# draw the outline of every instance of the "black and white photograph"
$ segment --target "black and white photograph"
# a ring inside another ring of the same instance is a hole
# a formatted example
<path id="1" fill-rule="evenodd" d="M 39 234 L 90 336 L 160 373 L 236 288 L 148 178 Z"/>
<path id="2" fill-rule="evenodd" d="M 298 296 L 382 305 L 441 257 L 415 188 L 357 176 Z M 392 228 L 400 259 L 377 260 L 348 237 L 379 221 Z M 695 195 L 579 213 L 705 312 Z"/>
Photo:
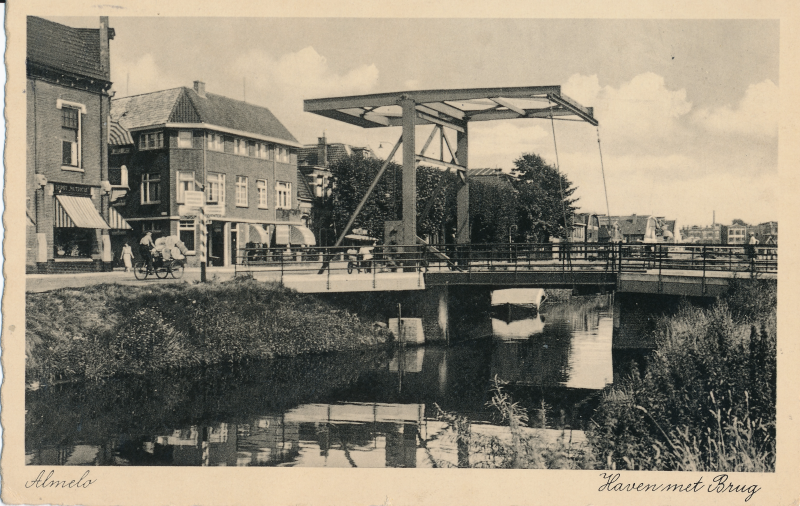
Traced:
<path id="1" fill-rule="evenodd" d="M 797 343 L 778 309 L 778 273 L 792 266 L 795 219 L 785 206 L 798 189 L 789 158 L 797 125 L 783 119 L 796 108 L 786 35 L 790 28 L 777 1 L 761 14 L 754 10 L 650 17 L 621 14 L 540 16 L 531 5 L 504 16 L 501 7 L 421 11 L 342 3 L 314 10 L 251 4 L 88 5 L 72 10 L 8 2 L 5 286 L 3 453 L 4 502 L 73 504 L 540 504 L 532 488 L 547 490 L 548 503 L 783 504 L 796 499 L 797 444 Z M 242 480 L 260 491 L 236 500 L 223 491 Z M 782 273 L 781 312 L 792 311 L 792 284 Z M 155 484 L 146 492 L 133 482 L 140 472 Z M 197 467 L 261 467 L 255 470 L 201 470 Z M 7 408 L 11 377 L 17 409 Z M 779 249 L 778 221 L 789 225 Z M 170 491 L 170 476 L 187 480 Z"/>

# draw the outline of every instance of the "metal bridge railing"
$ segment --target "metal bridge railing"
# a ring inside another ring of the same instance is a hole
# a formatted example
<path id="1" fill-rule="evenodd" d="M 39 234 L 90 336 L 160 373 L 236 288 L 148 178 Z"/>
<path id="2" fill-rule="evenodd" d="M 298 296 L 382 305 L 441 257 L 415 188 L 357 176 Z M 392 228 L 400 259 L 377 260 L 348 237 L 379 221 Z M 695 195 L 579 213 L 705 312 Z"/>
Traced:
<path id="1" fill-rule="evenodd" d="M 322 276 L 342 275 L 370 275 L 374 278 L 383 272 L 417 272 L 421 274 L 432 271 L 475 272 L 486 271 L 526 271 L 573 272 L 600 271 L 609 273 L 657 271 L 661 274 L 667 272 L 688 271 L 701 276 L 714 272 L 739 272 L 753 275 L 777 272 L 777 246 L 667 244 L 563 243 L 511 243 L 483 244 L 405 245 L 375 246 L 371 253 L 372 258 L 366 258 L 354 247 L 331 247 L 279 248 L 251 247 L 239 249 L 234 273 L 260 273 L 268 279 L 282 281 L 285 275 L 300 274 L 316 274 L 325 265 Z"/>

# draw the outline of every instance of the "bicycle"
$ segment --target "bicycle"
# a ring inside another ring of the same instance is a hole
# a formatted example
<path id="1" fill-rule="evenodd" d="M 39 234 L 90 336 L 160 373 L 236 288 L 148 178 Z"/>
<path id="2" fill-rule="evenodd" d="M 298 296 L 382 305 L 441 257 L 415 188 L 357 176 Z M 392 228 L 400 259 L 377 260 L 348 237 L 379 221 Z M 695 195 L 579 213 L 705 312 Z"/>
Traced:
<path id="1" fill-rule="evenodd" d="M 179 279 L 183 276 L 184 270 L 184 266 L 183 261 L 176 259 L 169 259 L 171 260 L 161 262 L 164 264 L 160 267 L 156 267 L 155 272 L 156 276 L 160 279 L 165 279 L 169 274 L 175 279 Z"/>

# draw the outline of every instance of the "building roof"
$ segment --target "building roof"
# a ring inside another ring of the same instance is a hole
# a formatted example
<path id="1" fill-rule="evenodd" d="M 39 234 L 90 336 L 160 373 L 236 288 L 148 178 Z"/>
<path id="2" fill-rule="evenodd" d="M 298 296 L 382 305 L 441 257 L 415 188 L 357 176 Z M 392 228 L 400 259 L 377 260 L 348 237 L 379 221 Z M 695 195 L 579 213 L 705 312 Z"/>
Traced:
<path id="1" fill-rule="evenodd" d="M 354 154 L 360 154 L 363 156 L 375 157 L 370 147 L 359 147 L 341 143 L 327 143 L 327 161 L 329 165 Z M 298 150 L 298 165 L 306 167 L 313 166 L 321 166 L 324 164 L 319 159 L 319 144 L 308 144 Z"/>
<path id="2" fill-rule="evenodd" d="M 307 178 L 302 173 L 299 168 L 297 171 L 297 194 L 299 200 L 308 201 L 313 201 L 313 194 L 308 184 Z"/>
<path id="3" fill-rule="evenodd" d="M 207 92 L 203 98 L 192 88 L 181 87 L 112 100 L 111 116 L 128 130 L 168 123 L 205 123 L 211 130 L 215 126 L 273 138 L 295 144 L 297 140 L 269 109 L 256 105 Z"/>
<path id="4" fill-rule="evenodd" d="M 100 29 L 92 29 L 74 28 L 33 16 L 27 16 L 27 60 L 59 70 L 107 81 L 110 77 L 108 70 L 103 68 L 101 59 L 100 36 Z M 108 35 L 110 40 L 114 38 L 114 29 L 109 29 Z"/>

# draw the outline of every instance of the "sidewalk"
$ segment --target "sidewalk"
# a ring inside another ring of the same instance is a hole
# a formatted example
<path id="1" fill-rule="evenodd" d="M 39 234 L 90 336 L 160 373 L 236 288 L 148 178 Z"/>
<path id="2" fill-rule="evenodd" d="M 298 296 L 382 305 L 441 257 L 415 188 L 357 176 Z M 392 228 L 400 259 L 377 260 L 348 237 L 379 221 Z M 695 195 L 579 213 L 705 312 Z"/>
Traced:
<path id="1" fill-rule="evenodd" d="M 26 274 L 26 292 L 43 292 L 68 287 L 75 288 L 104 283 L 115 283 L 127 285 L 139 285 L 153 283 L 175 283 L 200 281 L 200 268 L 186 268 L 182 278 L 177 280 L 170 277 L 162 280 L 151 274 L 146 280 L 136 280 L 132 271 L 127 273 L 122 269 L 116 269 L 111 272 L 85 273 L 48 274 Z M 215 267 L 207 269 L 207 278 L 211 279 L 215 276 L 221 280 L 231 279 L 234 274 L 234 267 Z"/>

